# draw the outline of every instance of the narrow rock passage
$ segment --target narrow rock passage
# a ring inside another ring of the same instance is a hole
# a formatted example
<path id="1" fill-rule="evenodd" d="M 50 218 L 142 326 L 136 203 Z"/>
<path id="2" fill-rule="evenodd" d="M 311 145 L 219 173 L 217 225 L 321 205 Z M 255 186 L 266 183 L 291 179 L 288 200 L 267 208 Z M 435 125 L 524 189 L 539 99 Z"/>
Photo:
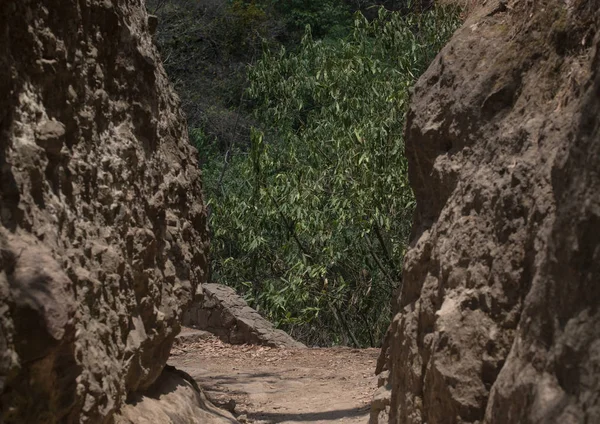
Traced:
<path id="1" fill-rule="evenodd" d="M 215 338 L 211 337 L 201 340 L 192 341 L 188 339 L 174 348 L 169 363 L 190 374 L 205 390 L 209 398 L 218 406 L 233 412 L 241 422 L 260 423 L 367 423 L 370 399 L 376 388 L 376 378 L 373 374 L 378 349 L 324 348 L 302 349 L 281 349 L 258 346 L 235 346 L 226 344 Z"/>

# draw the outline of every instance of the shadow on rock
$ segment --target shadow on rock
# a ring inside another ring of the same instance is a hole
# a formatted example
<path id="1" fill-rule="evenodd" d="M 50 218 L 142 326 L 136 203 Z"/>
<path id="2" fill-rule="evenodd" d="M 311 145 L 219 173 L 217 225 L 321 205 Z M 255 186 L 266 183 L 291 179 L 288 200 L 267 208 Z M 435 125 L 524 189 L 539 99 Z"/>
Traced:
<path id="1" fill-rule="evenodd" d="M 190 424 L 234 424 L 238 422 L 231 414 L 214 406 L 206 397 L 192 377 L 188 374 L 171 366 L 166 366 L 161 375 L 151 387 L 143 394 L 138 393 L 132 396 L 116 418 L 115 424 L 154 423 Z"/>

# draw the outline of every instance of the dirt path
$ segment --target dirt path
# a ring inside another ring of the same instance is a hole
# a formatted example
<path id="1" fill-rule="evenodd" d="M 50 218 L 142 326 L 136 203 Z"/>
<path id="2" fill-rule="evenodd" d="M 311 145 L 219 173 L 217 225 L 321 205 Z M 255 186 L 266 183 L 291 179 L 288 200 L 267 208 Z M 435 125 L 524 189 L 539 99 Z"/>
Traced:
<path id="1" fill-rule="evenodd" d="M 311 349 L 278 349 L 256 346 L 230 346 L 214 338 L 197 342 L 185 344 L 174 348 L 169 363 L 189 373 L 207 392 L 208 397 L 216 404 L 232 411 L 240 420 L 255 423 L 366 423 L 368 419 L 369 403 L 376 386 L 376 377 L 372 375 L 379 350 L 374 349 L 327 348 Z"/>

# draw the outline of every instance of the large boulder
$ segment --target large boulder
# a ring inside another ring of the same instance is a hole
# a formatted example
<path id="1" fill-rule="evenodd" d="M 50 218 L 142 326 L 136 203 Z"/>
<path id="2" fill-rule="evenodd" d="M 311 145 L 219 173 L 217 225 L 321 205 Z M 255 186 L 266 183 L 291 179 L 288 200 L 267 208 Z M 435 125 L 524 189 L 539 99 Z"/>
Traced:
<path id="1" fill-rule="evenodd" d="M 218 284 L 212 283 L 203 285 L 203 293 L 199 300 L 193 303 L 183 316 L 183 324 L 203 331 L 207 331 L 215 335 L 225 342 L 233 344 L 258 344 L 272 347 L 293 348 L 305 348 L 305 345 L 297 341 L 284 331 L 274 328 L 273 324 L 261 316 L 257 311 L 250 307 L 242 297 L 237 294 L 233 288 Z"/>
<path id="2" fill-rule="evenodd" d="M 143 0 L 19 0 L 0 3 L 0 423 L 35 423 L 108 422 L 130 393 L 144 391 L 159 377 L 166 361 L 184 309 L 206 276 L 206 218 L 195 151 L 188 144 L 185 122 L 152 42 Z"/>
<path id="3" fill-rule="evenodd" d="M 600 422 L 600 37 L 600 5 L 597 0 L 483 1 L 432 64 L 415 87 L 405 133 L 411 183 L 418 200 L 411 245 L 405 259 L 403 281 L 378 371 L 389 369 L 389 381 L 381 380 L 390 390 L 390 423 L 567 423 Z"/>

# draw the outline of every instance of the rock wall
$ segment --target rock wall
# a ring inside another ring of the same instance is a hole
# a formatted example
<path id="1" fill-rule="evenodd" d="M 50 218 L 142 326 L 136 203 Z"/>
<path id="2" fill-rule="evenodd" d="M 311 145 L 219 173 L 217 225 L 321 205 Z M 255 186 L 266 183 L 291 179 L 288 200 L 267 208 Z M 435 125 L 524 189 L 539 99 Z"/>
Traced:
<path id="1" fill-rule="evenodd" d="M 151 39 L 143 0 L 2 0 L 0 8 L 0 423 L 107 423 L 131 393 L 145 390 L 158 378 L 167 359 L 184 307 L 191 301 L 206 272 L 206 221 L 195 151 L 188 145 L 185 122 Z"/>
<path id="2" fill-rule="evenodd" d="M 411 183 L 417 199 L 411 246 L 405 259 L 403 283 L 378 368 L 388 370 L 391 395 L 389 422 L 399 423 L 600 423 L 600 118 L 600 3 L 596 0 L 487 1 L 471 15 L 416 85 L 408 117 L 405 135 Z"/>
<path id="3" fill-rule="evenodd" d="M 193 303 L 183 316 L 183 324 L 201 330 L 207 331 L 215 335 L 225 342 L 233 344 L 256 344 L 274 347 L 303 348 L 307 346 L 295 340 L 282 330 L 275 329 L 273 325 L 252 308 L 248 306 L 245 300 L 241 297 L 230 287 L 218 284 L 204 284 L 202 300 Z"/>

